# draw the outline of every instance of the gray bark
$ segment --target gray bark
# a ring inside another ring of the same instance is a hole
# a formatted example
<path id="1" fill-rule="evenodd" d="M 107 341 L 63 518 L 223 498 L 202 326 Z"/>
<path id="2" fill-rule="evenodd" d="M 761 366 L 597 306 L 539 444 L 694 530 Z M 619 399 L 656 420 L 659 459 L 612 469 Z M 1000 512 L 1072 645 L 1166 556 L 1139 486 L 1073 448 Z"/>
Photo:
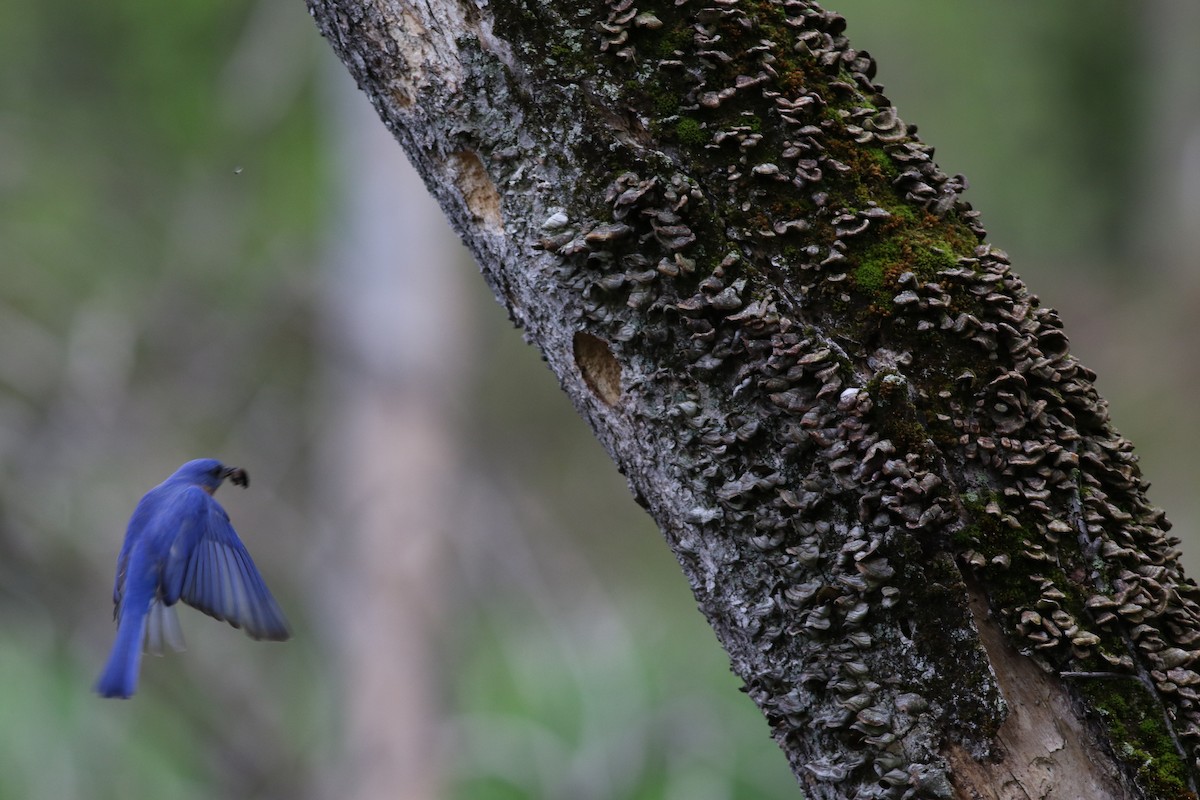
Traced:
<path id="1" fill-rule="evenodd" d="M 1197 752 L 1197 587 L 1183 576 L 1163 513 L 1150 507 L 1129 445 L 1112 428 L 1090 372 L 1075 360 L 1054 311 L 1039 306 L 958 194 L 964 181 L 944 175 L 873 82 L 875 63 L 845 40 L 841 18 L 803 0 L 586 3 L 308 0 L 318 24 L 410 156 L 475 256 L 497 296 L 543 355 L 666 536 L 721 643 L 810 798 L 1193 797 Z"/>

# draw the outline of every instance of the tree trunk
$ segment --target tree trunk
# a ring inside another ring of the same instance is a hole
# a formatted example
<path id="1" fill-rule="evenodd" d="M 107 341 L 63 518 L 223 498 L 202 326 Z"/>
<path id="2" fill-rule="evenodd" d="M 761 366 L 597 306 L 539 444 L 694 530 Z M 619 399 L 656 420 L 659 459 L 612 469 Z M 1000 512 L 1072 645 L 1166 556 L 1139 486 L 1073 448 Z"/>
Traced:
<path id="1" fill-rule="evenodd" d="M 408 164 L 344 75 L 336 75 L 326 105 L 340 110 L 326 130 L 337 152 L 339 239 L 331 243 L 325 301 L 327 411 L 319 460 L 328 538 L 320 576 L 325 579 L 327 635 L 336 650 L 342 750 L 319 795 L 349 800 L 376 800 L 401 795 L 407 800 L 433 800 L 444 795 L 442 737 L 430 734 L 442 718 L 440 668 L 433 657 L 451 595 L 447 566 L 450 546 L 443 509 L 462 482 L 458 467 L 458 424 L 451 401 L 465 384 L 464 352 L 470 329 L 455 265 L 464 254 Z M 425 317 L 433 308 L 441 319 L 454 319 L 454 335 L 431 335 Z"/>
<path id="2" fill-rule="evenodd" d="M 844 20 L 804 0 L 690 0 L 594 3 L 308 0 L 318 24 L 406 150 L 474 254 L 496 295 L 542 353 L 667 537 L 706 615 L 810 798 L 1049 798 L 1194 797 L 1199 737 L 1194 643 L 1200 636 L 1196 586 L 1183 577 L 1163 513 L 1148 506 L 1130 445 L 1112 429 L 1089 372 L 1072 357 L 1058 318 L 1027 291 L 959 195 L 964 180 L 945 176 L 873 82 L 875 64 L 843 37 Z"/>

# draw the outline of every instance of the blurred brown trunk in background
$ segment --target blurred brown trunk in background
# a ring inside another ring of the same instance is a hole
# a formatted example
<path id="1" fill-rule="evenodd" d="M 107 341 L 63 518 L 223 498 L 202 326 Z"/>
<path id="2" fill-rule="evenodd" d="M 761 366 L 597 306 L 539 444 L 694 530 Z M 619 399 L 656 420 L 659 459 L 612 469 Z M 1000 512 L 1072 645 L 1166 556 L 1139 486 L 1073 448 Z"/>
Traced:
<path id="1" fill-rule="evenodd" d="M 461 352 L 466 335 L 454 264 L 462 258 L 461 247 L 400 149 L 363 98 L 343 76 L 331 76 L 330 133 L 337 153 L 339 240 L 332 242 L 325 294 L 328 420 L 316 480 L 328 492 L 327 547 L 329 554 L 326 619 L 343 718 L 341 761 L 327 777 L 326 795 L 352 800 L 424 800 L 441 795 L 443 753 L 436 641 L 447 583 L 443 578 L 447 544 L 442 511 L 456 474 L 455 398 L 466 362 Z"/>

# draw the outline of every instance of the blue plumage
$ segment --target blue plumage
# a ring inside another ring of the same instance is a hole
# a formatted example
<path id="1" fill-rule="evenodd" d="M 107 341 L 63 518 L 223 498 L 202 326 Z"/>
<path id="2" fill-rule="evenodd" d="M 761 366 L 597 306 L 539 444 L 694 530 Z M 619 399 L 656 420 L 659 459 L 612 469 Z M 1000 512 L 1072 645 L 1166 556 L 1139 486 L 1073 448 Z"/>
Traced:
<path id="1" fill-rule="evenodd" d="M 228 515 L 212 496 L 225 479 L 243 487 L 249 484 L 245 470 L 225 466 L 213 459 L 191 460 L 143 497 L 132 515 L 118 559 L 113 596 L 118 629 L 110 657 L 94 688 L 104 697 L 130 697 L 136 689 L 144 640 L 156 653 L 164 640 L 177 650 L 183 647 L 173 604 L 180 600 L 212 616 L 245 630 L 251 638 L 284 641 L 290 636 L 287 622 L 231 524 Z"/>

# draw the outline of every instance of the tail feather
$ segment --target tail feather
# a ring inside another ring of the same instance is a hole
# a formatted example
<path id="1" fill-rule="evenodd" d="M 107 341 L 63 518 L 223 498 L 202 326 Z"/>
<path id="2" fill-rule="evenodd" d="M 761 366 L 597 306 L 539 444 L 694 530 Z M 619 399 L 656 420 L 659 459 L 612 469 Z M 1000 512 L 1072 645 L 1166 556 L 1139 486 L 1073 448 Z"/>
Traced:
<path id="1" fill-rule="evenodd" d="M 108 661 L 95 686 L 96 692 L 105 697 L 129 698 L 135 693 L 139 676 L 140 664 L 146 628 L 148 608 L 137 610 L 126 607 L 119 623 L 116 639 L 113 645 Z"/>
<path id="2" fill-rule="evenodd" d="M 174 606 L 166 606 L 161 599 L 156 599 L 151 602 L 146 624 L 146 630 L 145 651 L 155 655 L 162 655 L 164 651 L 164 643 L 176 652 L 184 651 L 186 647 L 181 627 Z"/>

